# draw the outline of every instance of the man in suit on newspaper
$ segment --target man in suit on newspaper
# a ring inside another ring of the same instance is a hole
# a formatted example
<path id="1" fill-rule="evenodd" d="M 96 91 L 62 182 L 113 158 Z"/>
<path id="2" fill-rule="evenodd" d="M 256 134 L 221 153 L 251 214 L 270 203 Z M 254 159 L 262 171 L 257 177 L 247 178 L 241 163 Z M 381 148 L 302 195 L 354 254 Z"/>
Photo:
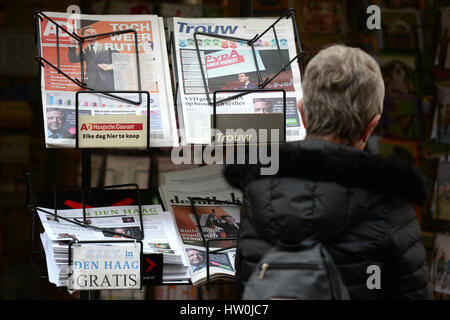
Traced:
<path id="1" fill-rule="evenodd" d="M 221 218 L 222 221 L 219 226 L 223 229 L 225 233 L 227 238 L 231 238 L 238 237 L 239 231 L 239 225 L 231 215 L 222 215 Z"/>
<path id="2" fill-rule="evenodd" d="M 117 51 L 105 48 L 104 44 L 98 43 L 95 38 L 85 40 L 87 47 L 83 51 L 83 58 L 86 62 L 85 81 L 87 87 L 95 90 L 112 91 L 115 89 L 114 84 L 114 80 L 112 58 L 112 53 L 118 53 Z M 80 53 L 77 54 L 77 47 L 76 49 L 77 42 L 75 39 L 71 39 L 71 45 L 69 46 L 68 57 L 69 61 L 72 63 L 80 62 Z M 88 26 L 81 29 L 81 36 L 86 37 L 98 34 L 92 26 Z"/>
<path id="3" fill-rule="evenodd" d="M 239 73 L 238 75 L 238 79 L 241 84 L 241 87 L 238 89 L 257 89 L 258 87 L 259 86 L 255 83 L 250 81 L 250 77 L 249 74 L 245 73 Z"/>

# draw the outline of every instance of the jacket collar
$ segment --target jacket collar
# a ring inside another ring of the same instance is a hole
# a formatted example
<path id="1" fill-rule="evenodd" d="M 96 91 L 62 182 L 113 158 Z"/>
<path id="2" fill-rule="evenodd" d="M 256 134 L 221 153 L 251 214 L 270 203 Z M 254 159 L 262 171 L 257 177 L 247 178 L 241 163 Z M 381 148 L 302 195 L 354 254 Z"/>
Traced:
<path id="1" fill-rule="evenodd" d="M 423 204 L 426 199 L 429 188 L 425 177 L 414 164 L 392 157 L 388 158 L 362 151 L 352 147 L 339 145 L 323 140 L 310 139 L 301 141 L 285 143 L 280 147 L 279 156 L 280 164 L 278 173 L 274 176 L 260 175 L 260 165 L 229 165 L 225 167 L 224 175 L 230 185 L 242 190 L 250 183 L 255 180 L 273 177 L 279 178 L 284 177 L 294 177 L 306 180 L 329 182 L 335 182 L 347 187 L 364 188 L 379 193 L 402 197 L 412 203 Z"/>

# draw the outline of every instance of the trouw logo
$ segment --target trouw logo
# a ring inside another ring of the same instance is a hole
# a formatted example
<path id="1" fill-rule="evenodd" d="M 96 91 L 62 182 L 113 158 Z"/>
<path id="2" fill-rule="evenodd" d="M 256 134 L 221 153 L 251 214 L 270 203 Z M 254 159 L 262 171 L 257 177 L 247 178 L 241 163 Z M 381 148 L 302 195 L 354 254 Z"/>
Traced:
<path id="1" fill-rule="evenodd" d="M 225 35 L 228 34 L 234 34 L 239 26 L 233 26 L 227 25 L 229 26 L 219 25 L 214 26 L 212 25 L 194 25 L 183 22 L 176 22 L 179 26 L 179 33 L 184 33 L 203 32 L 208 33 Z"/>

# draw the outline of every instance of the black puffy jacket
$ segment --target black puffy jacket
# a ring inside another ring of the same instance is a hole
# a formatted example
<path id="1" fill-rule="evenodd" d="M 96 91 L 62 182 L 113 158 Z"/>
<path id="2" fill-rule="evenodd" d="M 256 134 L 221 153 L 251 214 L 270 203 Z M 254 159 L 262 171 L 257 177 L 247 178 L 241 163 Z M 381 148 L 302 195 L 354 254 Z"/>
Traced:
<path id="1" fill-rule="evenodd" d="M 242 190 L 244 201 L 241 213 L 241 222 L 236 263 L 238 283 L 241 289 L 263 255 L 279 240 L 292 243 L 299 243 L 304 239 L 320 240 L 330 251 L 352 299 L 430 299 L 431 293 L 427 280 L 428 270 L 421 232 L 413 203 L 424 202 L 428 190 L 425 178 L 414 165 L 385 158 L 349 147 L 321 140 L 306 140 L 282 144 L 280 150 L 280 165 L 278 173 L 272 176 L 261 175 L 259 165 L 228 165 L 223 173 L 231 185 Z M 381 270 L 381 289 L 368 290 L 366 282 L 369 276 L 366 269 L 370 265 L 378 265 Z"/>

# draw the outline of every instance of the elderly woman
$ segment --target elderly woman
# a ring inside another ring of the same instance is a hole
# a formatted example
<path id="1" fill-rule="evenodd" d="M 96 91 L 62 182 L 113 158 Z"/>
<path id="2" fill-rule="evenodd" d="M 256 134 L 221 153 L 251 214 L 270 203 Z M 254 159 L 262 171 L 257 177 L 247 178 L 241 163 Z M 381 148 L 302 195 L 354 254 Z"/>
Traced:
<path id="1" fill-rule="evenodd" d="M 241 165 L 227 166 L 224 173 L 229 184 L 242 190 L 244 195 L 236 263 L 238 283 L 244 285 L 264 254 L 279 241 L 296 244 L 306 240 L 316 240 L 322 242 L 331 254 L 351 299 L 430 299 L 431 295 L 427 281 L 426 255 L 414 205 L 425 201 L 427 188 L 425 178 L 413 165 L 367 153 L 363 151 L 369 138 L 381 117 L 384 94 L 384 85 L 378 64 L 370 56 L 359 49 L 336 45 L 320 51 L 308 64 L 303 81 L 304 98 L 298 104 L 302 120 L 306 130 L 306 138 L 302 141 L 286 143 L 280 147 L 280 167 L 278 173 L 272 176 L 260 175 L 259 166 Z M 381 281 L 381 286 L 374 288 L 368 285 L 368 266 L 379 266 Z"/>

